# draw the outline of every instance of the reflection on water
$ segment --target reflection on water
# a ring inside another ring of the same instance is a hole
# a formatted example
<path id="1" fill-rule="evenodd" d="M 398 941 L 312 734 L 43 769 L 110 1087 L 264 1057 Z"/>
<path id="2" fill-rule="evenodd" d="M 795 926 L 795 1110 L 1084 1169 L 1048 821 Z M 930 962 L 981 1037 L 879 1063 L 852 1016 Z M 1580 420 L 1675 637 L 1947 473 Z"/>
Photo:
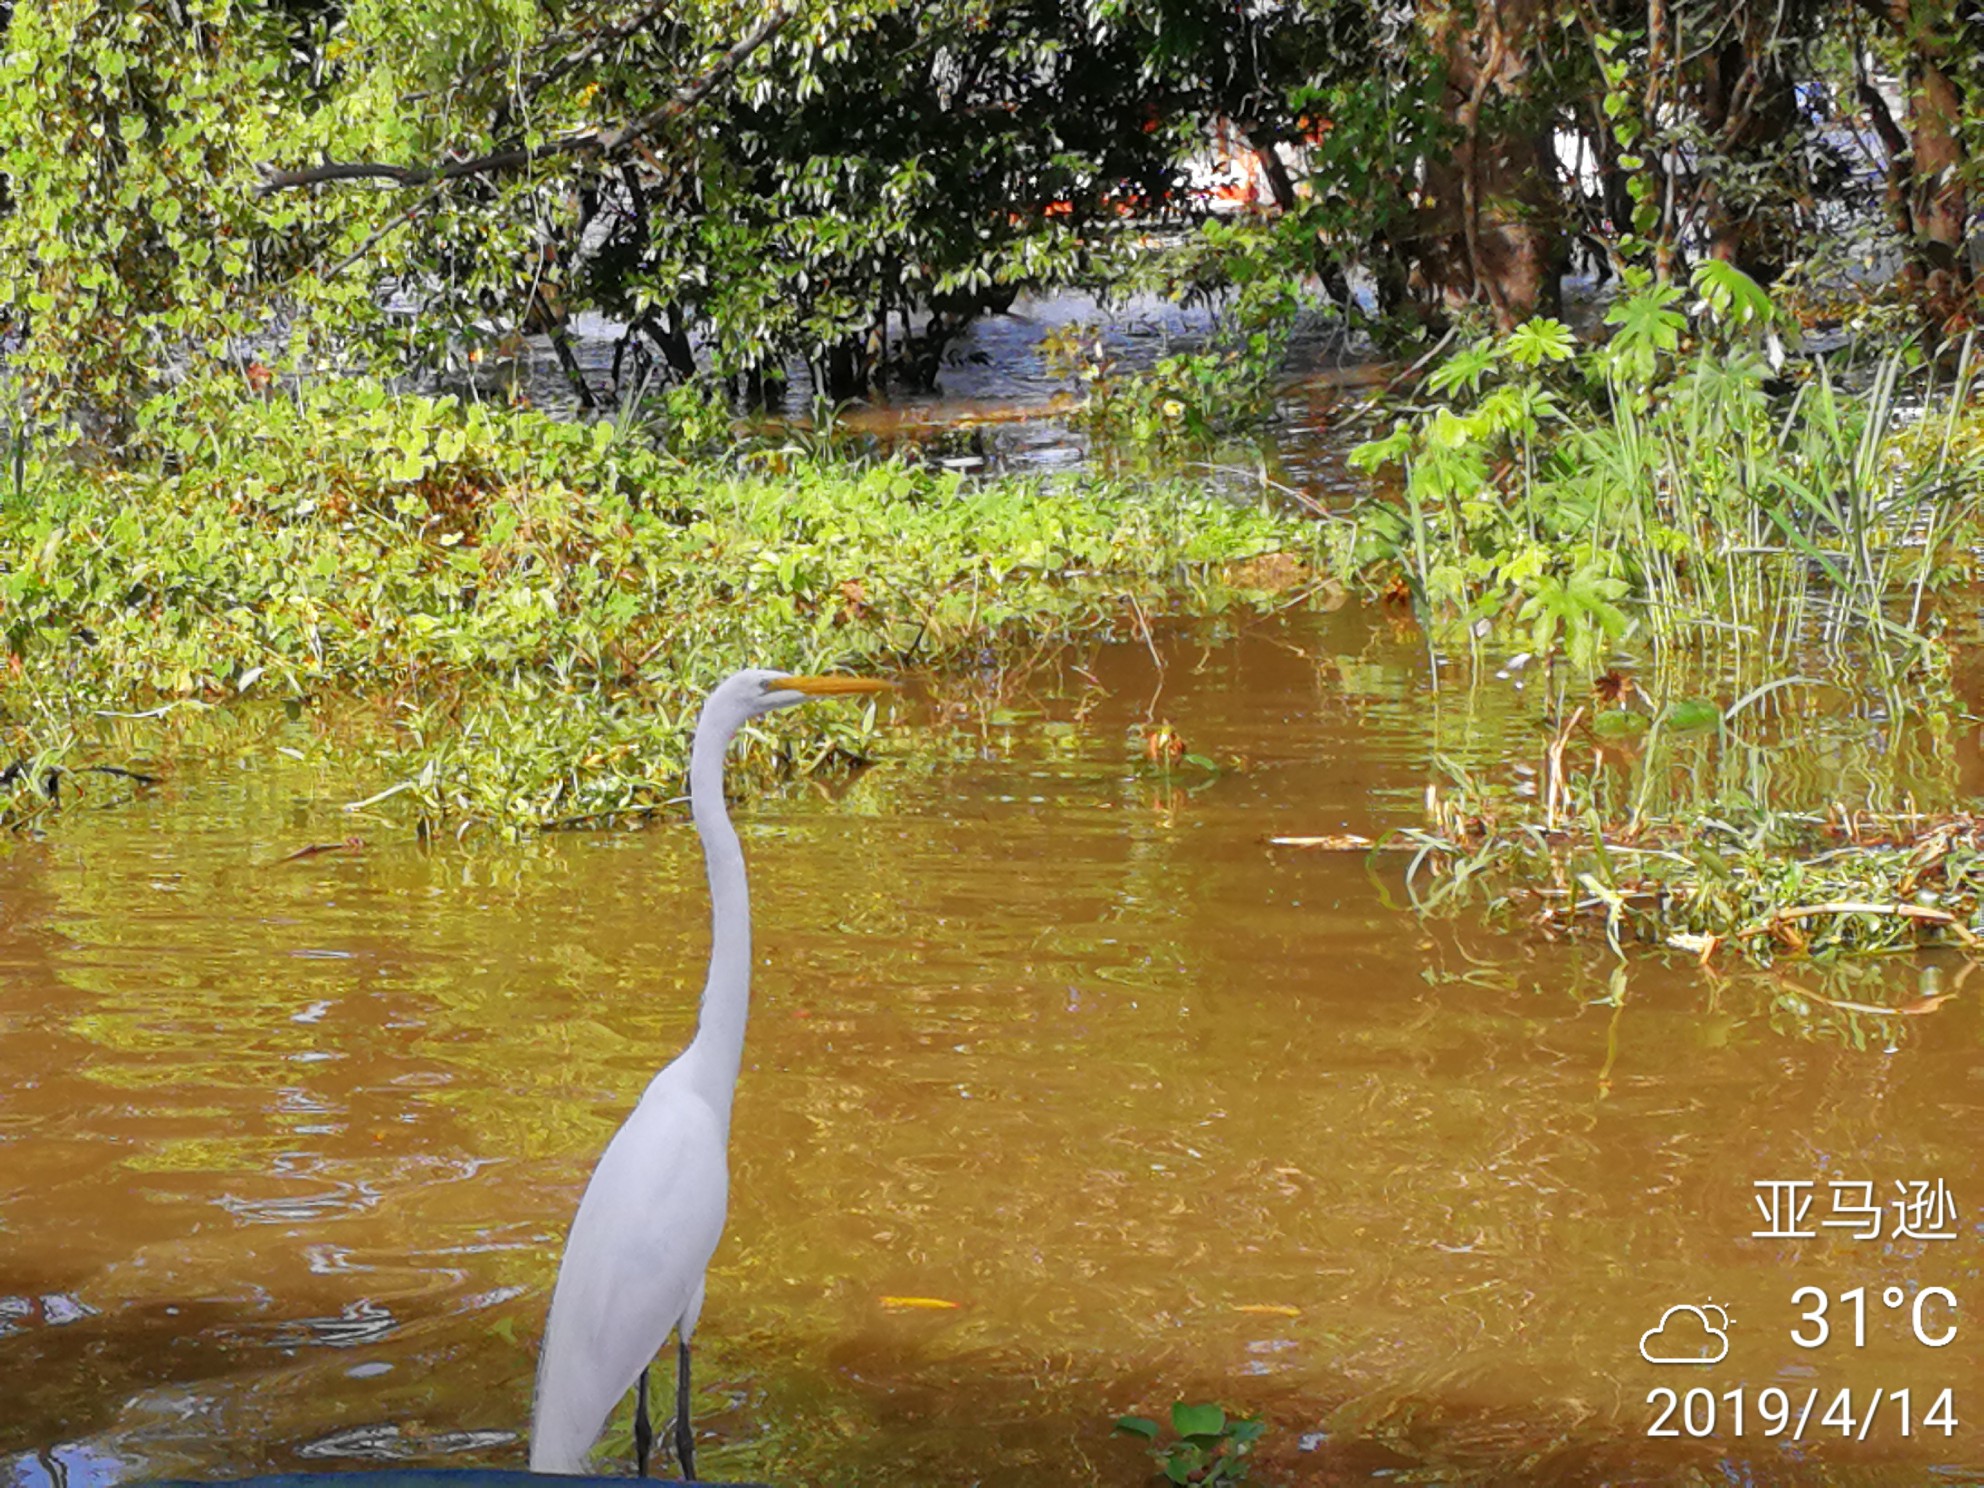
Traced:
<path id="1" fill-rule="evenodd" d="M 1984 1350 L 1977 1298 L 1984 1067 L 1974 991 L 1925 1017 L 1814 1024 L 1797 1013 L 1806 968 L 1725 978 L 1473 923 L 1428 929 L 1400 910 L 1393 859 L 1272 849 L 1272 834 L 1377 832 L 1418 819 L 1435 752 L 1488 772 L 1535 753 L 1538 724 L 1511 687 L 1474 707 L 1435 707 L 1422 643 L 1345 613 L 1200 632 L 1082 655 L 985 693 L 911 696 L 876 768 L 841 792 L 794 790 L 740 812 L 754 871 L 763 960 L 735 1123 L 732 1221 L 711 1276 L 698 1385 L 711 1473 L 793 1482 L 1143 1481 L 1139 1451 L 1107 1434 L 1115 1413 L 1201 1397 L 1269 1415 L 1268 1480 L 1674 1481 L 1914 1482 L 1984 1466 L 1973 1432 L 1807 1436 L 1650 1440 L 1654 1387 L 1956 1390 L 1964 1420 Z M 559 1244 L 592 1158 L 647 1078 L 689 1033 L 707 912 L 689 828 L 428 849 L 381 828 L 361 853 L 284 856 L 351 832 L 342 783 L 259 746 L 110 811 L 73 811 L 0 863 L 0 1472 L 20 1486 L 401 1461 L 520 1464 L 535 1348 Z M 1754 1239 L 1756 1181 L 1944 1180 L 1960 1204 L 1957 1240 Z M 1932 1351 L 1875 1308 L 1864 1347 L 1797 1348 L 1792 1290 L 1948 1286 L 1960 1297 L 1957 1340 Z M 1669 1305 L 1714 1299 L 1733 1315 L 1730 1358 L 1710 1373 L 1645 1365 L 1636 1342 Z M 1156 771 L 1140 740 L 1159 721 L 1223 768 Z M 1905 1001 L 1923 969 L 1896 962 L 1859 971 L 1856 1001 Z"/>

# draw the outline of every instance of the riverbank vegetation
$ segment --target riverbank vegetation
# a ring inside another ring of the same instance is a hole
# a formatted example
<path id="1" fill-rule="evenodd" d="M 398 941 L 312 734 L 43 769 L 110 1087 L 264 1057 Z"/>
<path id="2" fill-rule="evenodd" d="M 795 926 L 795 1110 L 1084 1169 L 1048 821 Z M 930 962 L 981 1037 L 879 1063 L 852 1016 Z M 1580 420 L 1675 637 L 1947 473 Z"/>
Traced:
<path id="1" fill-rule="evenodd" d="M 1764 719 L 1749 713 L 1762 688 L 1726 710 L 1704 697 L 1635 708 L 1594 701 L 1574 707 L 1511 782 L 1454 767 L 1432 796 L 1429 825 L 1401 832 L 1388 846 L 1407 853 L 1406 892 L 1423 913 L 1480 910 L 1530 926 L 1550 937 L 1599 936 L 1622 958 L 1629 946 L 1662 946 L 1694 956 L 1705 965 L 1944 947 L 1974 953 L 1984 944 L 1984 826 L 1961 804 L 1924 810 L 1920 803 L 1968 800 L 1947 752 L 1954 711 L 1924 703 L 1897 719 L 1856 717 L 1857 697 L 1800 676 L 1768 691 L 1817 693 L 1816 705 Z M 1833 768 L 1801 770 L 1787 757 L 1795 749 L 1824 753 Z M 1614 677 L 1613 686 L 1630 695 L 1634 684 Z"/>
<path id="2" fill-rule="evenodd" d="M 1081 283 L 1111 295 L 1168 275 L 1179 291 L 1271 299 L 1299 283 L 1383 344 L 1421 346 L 1474 319 L 1501 333 L 1560 310 L 1574 276 L 1684 283 L 1692 262 L 1722 262 L 1821 317 L 1957 336 L 1976 318 L 1968 239 L 1984 93 L 1977 17 L 1940 4 L 1457 6 L 1322 0 L 1266 8 L 1188 0 L 1072 7 L 1018 0 L 732 6 L 719 0 L 544 7 L 525 0 L 78 0 L 9 11 L 0 116 L 0 296 L 22 341 L 12 362 L 40 431 L 77 420 L 114 445 L 140 395 L 198 362 L 304 372 L 325 362 L 425 369 L 496 355 L 524 331 L 547 332 L 587 408 L 698 381 L 774 405 L 798 377 L 825 399 L 932 385 L 965 328 L 1029 291 Z M 571 354 L 575 316 L 609 316 L 617 345 L 605 385 Z M 1254 216 L 1263 230 L 1221 240 L 1214 209 Z"/>
<path id="3" fill-rule="evenodd" d="M 247 403 L 192 387 L 142 410 L 137 428 L 154 455 L 114 470 L 29 462 L 0 515 L 0 587 L 12 664 L 1 684 L 26 804 L 98 715 L 355 697 L 376 705 L 376 729 L 360 730 L 362 771 L 424 824 L 487 822 L 509 827 L 600 821 L 672 798 L 700 696 L 741 659 L 802 671 L 849 665 L 913 668 L 1072 632 L 1104 632 L 1180 604 L 1203 609 L 1269 595 L 1233 565 L 1274 553 L 1312 563 L 1314 534 L 1298 522 L 1181 484 L 1154 488 L 1104 480 L 981 482 L 905 462 L 847 464 L 777 443 L 684 464 L 635 431 L 337 381 L 292 398 Z M 803 730 L 749 740 L 745 769 L 858 756 L 867 723 L 823 712 Z"/>
<path id="4" fill-rule="evenodd" d="M 1924 665 L 1935 594 L 1968 576 L 1984 470 L 1958 422 L 1974 373 L 1967 340 L 1942 380 L 1905 346 L 1832 368 L 1823 360 L 1788 369 L 1779 337 L 1796 331 L 1756 283 L 1713 259 L 1695 269 L 1696 315 L 1682 312 L 1683 290 L 1636 275 L 1607 312 L 1609 339 L 1582 347 L 1562 323 L 1544 317 L 1469 345 L 1437 365 L 1425 382 L 1430 407 L 1352 452 L 1352 461 L 1372 473 L 1397 472 L 1396 488 L 1360 505 L 1357 560 L 1367 568 L 1395 568 L 1429 612 L 1469 626 L 1515 611 L 1539 654 L 1561 649 L 1591 674 L 1630 623 L 1655 647 L 1714 646 L 1741 668 L 1781 667 L 1812 647 L 1837 654 L 1849 637 L 1889 672 Z"/>
<path id="5" fill-rule="evenodd" d="M 1393 570 L 1434 637 L 1484 671 L 1489 641 L 1542 661 L 1543 739 L 1518 791 L 1456 771 L 1425 830 L 1411 832 L 1414 902 L 1429 913 L 1488 904 L 1552 935 L 1600 931 L 1619 954 L 1632 942 L 1750 960 L 1979 944 L 1970 798 L 1947 750 L 1967 711 L 1950 678 L 1955 659 L 1971 645 L 1983 467 L 1978 460 L 1971 338 L 1929 357 L 1915 341 L 1828 359 L 1786 356 L 1797 322 L 1754 281 L 1712 259 L 1692 272 L 1693 305 L 1679 288 L 1633 274 L 1607 312 L 1608 339 L 1582 347 L 1559 322 L 1542 318 L 1459 349 L 1427 377 L 1426 405 L 1352 456 L 1387 482 L 1354 510 L 1358 564 L 1370 579 Z M 1831 769 L 1781 769 L 1799 751 L 1830 761 Z"/>
<path id="6" fill-rule="evenodd" d="M 1933 5 L 1578 6 L 1059 4 L 996 0 L 536 5 L 529 0 L 81 0 L 5 11 L 0 122 L 0 295 L 10 391 L 0 541 L 15 811 L 41 811 L 62 770 L 91 765 L 90 722 L 107 714 L 360 698 L 376 724 L 361 750 L 385 804 L 425 823 L 593 823 L 669 795 L 690 697 L 727 664 L 912 665 L 1257 594 L 1226 565 L 1273 552 L 1418 623 L 1434 678 L 1522 650 L 1545 668 L 1543 735 L 1656 758 L 1687 719 L 1776 720 L 1816 677 L 1865 721 L 1958 719 L 1951 649 L 1969 634 L 1980 475 L 1970 222 L 1984 134 L 1984 37 L 1973 14 Z M 905 456 L 855 463 L 764 413 L 933 388 L 975 320 L 1069 287 L 1110 305 L 1144 294 L 1213 311 L 1208 335 L 1128 366 L 1100 330 L 1076 326 L 1047 348 L 1095 458 L 1072 480 L 964 479 Z M 1288 356 L 1317 330 L 1391 360 L 1382 398 L 1356 412 L 1358 493 L 1214 494 L 1203 468 L 1280 417 Z M 1646 833 L 1709 873 L 1700 820 L 1744 805 L 1642 760 L 1630 810 L 1593 806 L 1592 850 Z M 545 339 L 574 417 L 491 403 L 489 371 Z M 809 761 L 859 753 L 862 723 L 820 717 L 790 750 Z M 1928 802 L 1872 781 L 1848 810 L 1958 812 L 1953 781 Z M 1809 823 L 1840 803 L 1779 785 L 1743 807 Z M 1519 797 L 1461 813 L 1530 834 Z M 1750 921 L 1734 910 L 1681 931 L 1740 941 Z M 613 342 L 604 366 L 574 349 L 585 317 Z M 1451 868 L 1480 846 L 1434 822 Z"/>

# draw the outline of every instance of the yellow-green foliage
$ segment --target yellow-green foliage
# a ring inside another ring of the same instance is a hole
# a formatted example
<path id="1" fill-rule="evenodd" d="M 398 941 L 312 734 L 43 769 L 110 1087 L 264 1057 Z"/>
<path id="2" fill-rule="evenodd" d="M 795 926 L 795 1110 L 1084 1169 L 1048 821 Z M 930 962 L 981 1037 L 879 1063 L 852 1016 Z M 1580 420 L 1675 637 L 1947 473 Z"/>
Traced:
<path id="1" fill-rule="evenodd" d="M 1311 528 L 1197 491 L 1105 483 L 969 482 L 894 462 L 857 468 L 774 451 L 726 468 L 686 468 L 606 423 L 586 426 L 444 399 L 393 398 L 375 384 L 337 384 L 301 399 L 244 406 L 186 396 L 155 415 L 156 468 L 106 473 L 40 467 L 0 519 L 0 582 L 15 716 L 39 715 L 42 737 L 88 708 L 142 706 L 157 699 L 363 695 L 395 700 L 395 738 L 381 752 L 381 785 L 404 783 L 429 819 L 461 815 L 518 824 L 623 808 L 670 796 L 696 703 L 711 682 L 738 665 L 891 667 L 930 663 L 996 641 L 1109 626 L 1127 593 L 1156 603 L 1181 590 L 1210 605 L 1231 596 L 1207 578 L 1211 565 L 1308 545 Z M 857 742 L 860 718 L 818 709 L 800 728 L 812 754 Z"/>
<path id="2" fill-rule="evenodd" d="M 52 0 L 13 8 L 0 67 L 0 175 L 6 182 L 7 211 L 0 211 L 0 303 L 24 340 L 9 366 L 28 411 L 50 422 L 88 411 L 115 426 L 145 388 L 156 385 L 172 366 L 226 353 L 227 338 L 262 328 L 248 285 L 283 265 L 272 240 L 302 222 L 307 203 L 256 204 L 254 170 L 283 119 L 273 80 L 284 60 L 261 6 L 246 0 Z"/>

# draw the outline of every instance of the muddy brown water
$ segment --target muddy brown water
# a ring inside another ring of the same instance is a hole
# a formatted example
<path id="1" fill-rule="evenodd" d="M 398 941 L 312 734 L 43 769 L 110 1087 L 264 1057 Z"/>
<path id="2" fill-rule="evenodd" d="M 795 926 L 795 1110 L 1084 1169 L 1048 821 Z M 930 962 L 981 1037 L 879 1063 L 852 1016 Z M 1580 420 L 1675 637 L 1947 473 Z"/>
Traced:
<path id="1" fill-rule="evenodd" d="M 1980 1474 L 1984 1025 L 1962 967 L 1894 960 L 1861 975 L 1855 998 L 1906 1002 L 1924 975 L 1960 988 L 1933 1016 L 1815 1021 L 1796 1015 L 1810 970 L 1708 976 L 1685 960 L 1548 944 L 1518 924 L 1423 925 L 1400 905 L 1398 860 L 1271 848 L 1271 834 L 1379 831 L 1418 820 L 1434 747 L 1489 769 L 1535 752 L 1537 727 L 1517 693 L 1438 716 L 1418 637 L 1352 612 L 1208 625 L 903 698 L 867 775 L 741 805 L 761 939 L 754 1012 L 735 1121 L 733 1202 L 701 1329 L 698 1399 L 707 1473 L 795 1483 L 1142 1482 L 1146 1464 L 1111 1418 L 1203 1398 L 1267 1414 L 1264 1481 L 1924 1483 Z M 561 1238 L 594 1153 L 691 1027 L 707 914 L 690 827 L 425 848 L 375 823 L 363 851 L 278 860 L 355 830 L 338 806 L 370 789 L 316 766 L 305 728 L 203 766 L 128 805 L 73 809 L 0 862 L 0 1480 L 22 1487 L 386 1463 L 520 1465 L 536 1343 Z M 1913 1181 L 1942 1182 L 1958 1205 L 1948 1241 L 1817 1225 Z M 1716 1302 L 1732 1320 L 1715 1367 L 1644 1363 L 1638 1345 L 1670 1306 Z M 1811 1182 L 1813 1240 L 1753 1238 L 1764 1181 Z M 1155 771 L 1140 741 L 1157 721 L 1225 768 Z M 1799 1348 L 1799 1287 L 1834 1294 L 1830 1342 Z M 1805 1426 L 1769 1434 L 1775 1388 Z M 602 1458 L 627 1467 L 624 1411 Z M 1865 1287 L 1864 1345 L 1842 1294 Z M 1956 1429 L 1923 1424 L 1947 1388 Z M 1820 1424 L 1847 1390 L 1850 1426 Z M 1657 1438 L 1662 1386 L 1681 1403 Z"/>

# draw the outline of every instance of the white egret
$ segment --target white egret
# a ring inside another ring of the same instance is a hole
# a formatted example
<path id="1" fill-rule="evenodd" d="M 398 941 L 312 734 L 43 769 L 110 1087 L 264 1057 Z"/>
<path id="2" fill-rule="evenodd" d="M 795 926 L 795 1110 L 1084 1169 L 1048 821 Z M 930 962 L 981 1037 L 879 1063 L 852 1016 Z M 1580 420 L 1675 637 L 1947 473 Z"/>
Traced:
<path id="1" fill-rule="evenodd" d="M 692 816 L 703 846 L 712 904 L 710 965 L 693 1040 L 651 1083 L 604 1151 L 589 1181 L 569 1233 L 547 1320 L 534 1407 L 529 1467 L 536 1472 L 585 1474 L 591 1450 L 611 1411 L 638 1384 L 635 1438 L 639 1471 L 645 1476 L 653 1433 L 647 1417 L 647 1367 L 673 1332 L 678 1340 L 675 1444 L 685 1478 L 696 1476 L 689 1416 L 690 1343 L 704 1299 L 705 1271 L 725 1225 L 729 1125 L 745 1035 L 752 960 L 745 857 L 726 810 L 722 773 L 727 745 L 748 720 L 819 697 L 883 691 L 889 683 L 846 676 L 794 676 L 770 670 L 744 670 L 718 685 L 704 705 L 693 740 L 689 778 Z"/>

